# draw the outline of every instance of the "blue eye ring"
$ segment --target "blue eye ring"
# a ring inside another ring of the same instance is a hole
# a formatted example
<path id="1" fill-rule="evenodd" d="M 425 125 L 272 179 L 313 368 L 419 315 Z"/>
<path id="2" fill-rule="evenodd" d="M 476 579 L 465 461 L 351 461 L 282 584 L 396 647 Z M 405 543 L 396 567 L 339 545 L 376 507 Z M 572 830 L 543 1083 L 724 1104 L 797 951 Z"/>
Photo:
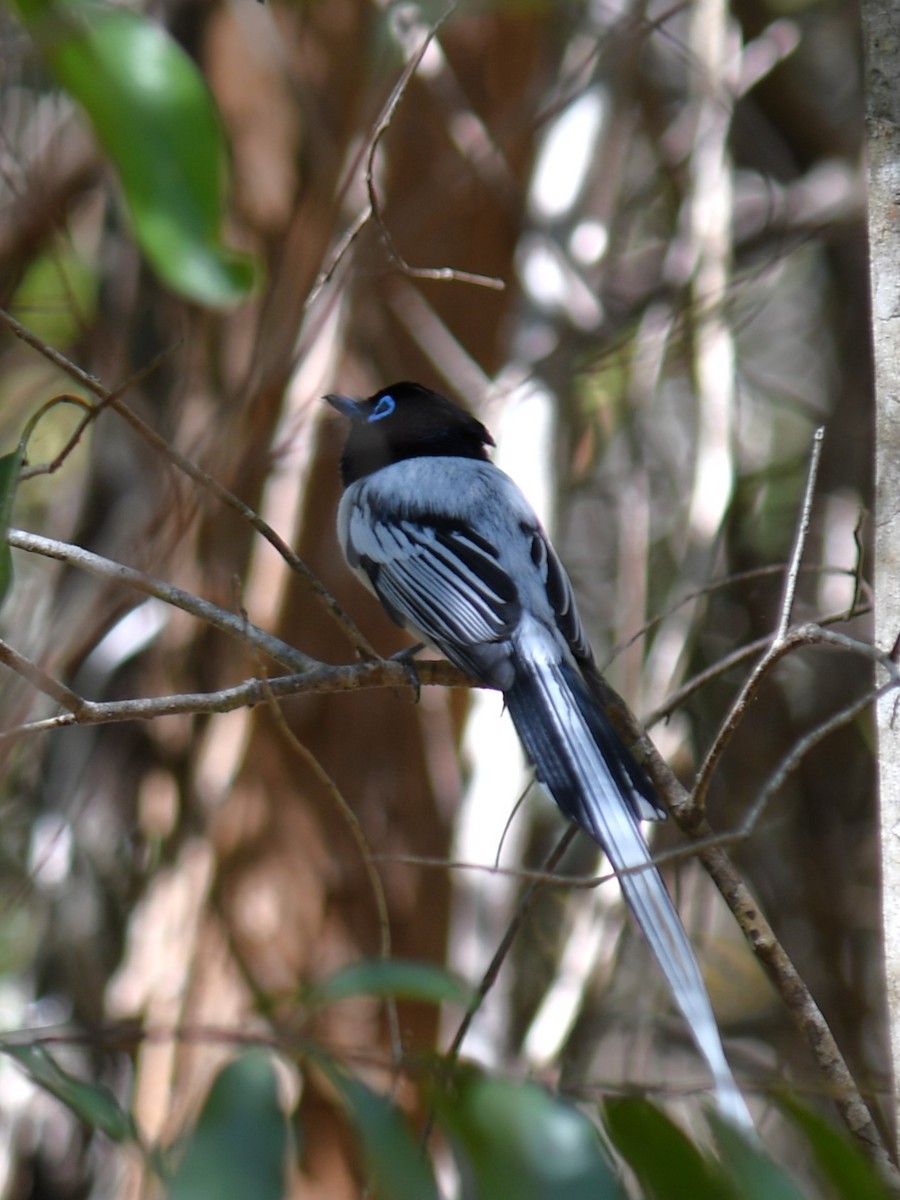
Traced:
<path id="1" fill-rule="evenodd" d="M 367 419 L 368 424 L 385 418 L 391 415 L 394 411 L 396 407 L 396 403 L 394 399 L 389 393 L 381 397 L 372 412 Z"/>

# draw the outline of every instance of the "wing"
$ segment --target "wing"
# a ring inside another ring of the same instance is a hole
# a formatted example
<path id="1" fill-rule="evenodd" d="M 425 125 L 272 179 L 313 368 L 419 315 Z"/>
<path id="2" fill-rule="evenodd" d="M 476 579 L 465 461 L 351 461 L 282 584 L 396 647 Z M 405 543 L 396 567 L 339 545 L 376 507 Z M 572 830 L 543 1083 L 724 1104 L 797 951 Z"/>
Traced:
<path id="1" fill-rule="evenodd" d="M 357 504 L 350 513 L 345 549 L 350 566 L 364 575 L 394 621 L 416 631 L 461 668 L 486 682 L 494 682 L 499 645 L 508 640 L 522 613 L 516 586 L 499 561 L 499 552 L 490 542 L 463 524 L 430 515 L 393 521 L 381 519 L 369 504 Z"/>
<path id="2" fill-rule="evenodd" d="M 532 561 L 541 573 L 548 601 L 551 606 L 556 625 L 577 661 L 583 664 L 593 664 L 593 654 L 578 612 L 570 579 L 556 552 L 539 525 L 535 524 L 527 528 L 523 526 L 523 532 L 530 536 L 530 551 Z"/>

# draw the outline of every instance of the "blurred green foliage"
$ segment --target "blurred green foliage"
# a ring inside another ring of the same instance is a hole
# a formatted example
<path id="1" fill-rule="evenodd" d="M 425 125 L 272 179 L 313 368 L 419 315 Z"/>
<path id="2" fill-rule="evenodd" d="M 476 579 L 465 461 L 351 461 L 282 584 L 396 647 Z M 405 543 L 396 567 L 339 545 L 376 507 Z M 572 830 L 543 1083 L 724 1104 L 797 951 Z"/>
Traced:
<path id="1" fill-rule="evenodd" d="M 220 239 L 225 210 L 227 147 L 216 107 L 200 72 L 188 56 L 161 26 L 134 12 L 81 0 L 16 0 L 15 8 L 40 49 L 55 80 L 79 103 L 118 174 L 136 237 L 149 263 L 166 285 L 197 303 L 213 306 L 230 306 L 244 299 L 254 284 L 255 269 L 250 259 L 231 250 Z"/>
<path id="2" fill-rule="evenodd" d="M 587 1112 L 530 1081 L 510 1081 L 465 1064 L 436 1069 L 424 1092 L 431 1098 L 435 1123 L 452 1148 L 464 1195 L 479 1200 L 513 1194 L 518 1200 L 625 1200 L 630 1196 L 662 1200 L 813 1200 L 785 1168 L 768 1157 L 755 1141 L 711 1112 L 709 1118 L 715 1149 L 696 1143 L 654 1104 L 637 1097 L 608 1098 L 602 1106 L 603 1126 L 594 1125 Z M 119 1142 L 132 1141 L 164 1180 L 167 1200 L 245 1200 L 278 1200 L 286 1194 L 291 1138 L 272 1055 L 260 1048 L 238 1054 L 216 1074 L 195 1124 L 177 1146 L 164 1150 L 141 1147 L 132 1115 L 106 1087 L 78 1079 L 41 1046 L 7 1042 L 0 1047 L 35 1083 L 68 1107 L 83 1124 Z M 394 1098 L 374 1090 L 322 1047 L 311 1046 L 299 1069 L 308 1064 L 326 1076 L 354 1136 L 367 1181 L 376 1200 L 438 1200 L 441 1193 L 421 1139 Z M 801 1134 L 819 1175 L 815 1200 L 886 1200 L 890 1193 L 863 1154 L 821 1116 L 791 1097 L 780 1105 Z M 367 978 L 373 995 L 388 995 L 391 978 L 403 997 L 433 1003 L 443 973 L 443 991 L 458 991 L 457 980 L 436 968 L 412 963 L 359 964 L 354 995 L 365 989 Z M 318 997 L 344 995 L 343 970 L 319 986 Z"/>

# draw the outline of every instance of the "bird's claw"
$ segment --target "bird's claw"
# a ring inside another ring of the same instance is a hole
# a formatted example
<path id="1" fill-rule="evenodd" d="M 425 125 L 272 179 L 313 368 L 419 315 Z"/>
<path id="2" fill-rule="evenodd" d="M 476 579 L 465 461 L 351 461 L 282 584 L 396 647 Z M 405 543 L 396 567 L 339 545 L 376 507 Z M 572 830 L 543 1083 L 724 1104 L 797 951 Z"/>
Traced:
<path id="1" fill-rule="evenodd" d="M 415 703 L 419 702 L 421 694 L 421 682 L 413 658 L 425 647 L 424 643 L 420 642 L 402 649 L 391 656 L 391 661 L 395 661 L 403 665 L 414 693 Z"/>

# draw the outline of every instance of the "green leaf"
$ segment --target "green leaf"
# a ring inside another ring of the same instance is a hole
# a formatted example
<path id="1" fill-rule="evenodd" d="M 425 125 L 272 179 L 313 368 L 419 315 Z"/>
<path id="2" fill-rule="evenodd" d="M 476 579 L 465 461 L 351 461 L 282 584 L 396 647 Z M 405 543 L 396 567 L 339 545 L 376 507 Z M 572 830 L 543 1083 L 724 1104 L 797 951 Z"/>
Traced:
<path id="1" fill-rule="evenodd" d="M 371 1090 L 359 1080 L 330 1064 L 322 1062 L 322 1066 L 341 1096 L 349 1117 L 359 1137 L 374 1196 L 380 1200 L 440 1200 L 432 1172 L 423 1151 L 417 1144 L 398 1108 L 385 1097 Z"/>
<path id="2" fill-rule="evenodd" d="M 454 1084 L 436 1098 L 439 1120 L 462 1152 L 462 1170 L 471 1176 L 478 1200 L 509 1196 L 521 1200 L 622 1200 L 624 1193 L 603 1151 L 598 1131 L 580 1111 L 531 1082 L 519 1083 L 490 1078 L 470 1069 L 458 1072 Z"/>
<path id="3" fill-rule="evenodd" d="M 735 1191 L 740 1200 L 804 1200 L 802 1193 L 785 1170 L 765 1156 L 755 1143 L 746 1135 L 730 1123 L 722 1120 L 715 1112 L 710 1112 L 708 1118 L 714 1134 L 723 1167 L 735 1185 Z"/>
<path id="4" fill-rule="evenodd" d="M 211 305 L 231 305 L 243 299 L 254 283 L 252 261 L 229 250 L 220 240 L 227 168 L 226 143 L 216 108 L 201 75 L 191 59 L 162 28 L 137 13 L 84 0 L 15 0 L 17 8 L 57 80 L 84 109 L 99 141 L 118 172 L 138 242 L 151 265 L 168 285 L 194 301 Z"/>
<path id="5" fill-rule="evenodd" d="M 312 1003 L 328 1003 L 361 995 L 402 998 L 432 1003 L 453 1002 L 468 1006 L 472 998 L 472 989 L 442 968 L 427 963 L 376 960 L 356 963 L 340 970 L 315 988 L 311 996 Z"/>
<path id="6" fill-rule="evenodd" d="M 208 1197 L 225 1200 L 284 1200 L 288 1143 L 287 1120 L 278 1103 L 277 1082 L 270 1056 L 260 1051 L 252 1051 L 231 1062 L 220 1071 L 212 1085 L 196 1125 L 187 1140 L 166 1192 L 167 1200 L 204 1200 Z"/>
<path id="7" fill-rule="evenodd" d="M 0 540 L 0 606 L 4 601 L 13 583 L 13 567 L 11 551 L 8 543 L 7 536 L 11 521 L 12 509 L 20 472 L 24 457 L 23 448 L 21 444 L 16 451 L 0 457 Z"/>
<path id="8" fill-rule="evenodd" d="M 3 1044 L 0 1050 L 19 1064 L 36 1085 L 53 1095 L 88 1126 L 100 1130 L 117 1143 L 137 1137 L 131 1114 L 123 1109 L 112 1093 L 102 1085 L 83 1081 L 62 1068 L 42 1046 Z"/>
<path id="9" fill-rule="evenodd" d="M 868 1158 L 836 1128 L 821 1115 L 793 1098 L 780 1099 L 780 1107 L 804 1133 L 822 1175 L 841 1200 L 887 1200 L 891 1194 Z"/>
<path id="10" fill-rule="evenodd" d="M 647 1197 L 659 1200 L 672 1200 L 676 1197 L 690 1196 L 692 1200 L 734 1200 L 735 1192 L 715 1166 L 703 1156 L 687 1135 L 653 1104 L 640 1098 L 611 1098 L 604 1103 L 604 1111 L 608 1132 L 616 1148 L 637 1176 Z"/>

